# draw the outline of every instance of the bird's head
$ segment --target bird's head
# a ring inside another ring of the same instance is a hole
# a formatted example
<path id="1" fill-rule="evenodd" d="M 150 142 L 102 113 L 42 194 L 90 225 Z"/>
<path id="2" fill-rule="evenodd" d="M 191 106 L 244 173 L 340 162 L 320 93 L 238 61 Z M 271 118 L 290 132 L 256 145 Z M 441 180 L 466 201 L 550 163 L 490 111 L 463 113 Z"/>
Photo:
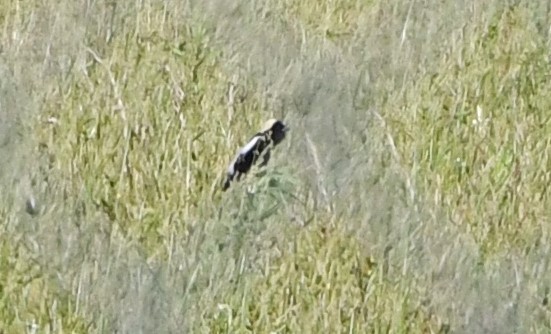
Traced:
<path id="1" fill-rule="evenodd" d="M 286 133 L 289 129 L 289 127 L 285 125 L 282 121 L 275 119 L 270 119 L 264 123 L 262 130 L 263 133 L 268 133 L 275 146 L 278 144 L 285 138 Z"/>

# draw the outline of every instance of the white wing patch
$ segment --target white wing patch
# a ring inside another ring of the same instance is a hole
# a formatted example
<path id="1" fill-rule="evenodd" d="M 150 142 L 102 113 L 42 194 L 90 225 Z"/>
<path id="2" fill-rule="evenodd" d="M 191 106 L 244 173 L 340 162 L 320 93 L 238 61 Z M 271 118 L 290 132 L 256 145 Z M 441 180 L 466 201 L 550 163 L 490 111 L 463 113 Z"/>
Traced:
<path id="1" fill-rule="evenodd" d="M 246 145 L 239 150 L 232 162 L 228 168 L 227 173 L 233 175 L 235 172 L 234 167 L 236 163 L 240 157 L 245 155 L 254 148 L 257 143 L 261 140 L 263 140 L 264 139 L 260 136 L 256 136 L 250 140 Z"/>
<path id="2" fill-rule="evenodd" d="M 239 150 L 239 155 L 243 155 L 247 153 L 252 150 L 259 140 L 263 140 L 261 136 L 255 136 L 249 143 Z"/>

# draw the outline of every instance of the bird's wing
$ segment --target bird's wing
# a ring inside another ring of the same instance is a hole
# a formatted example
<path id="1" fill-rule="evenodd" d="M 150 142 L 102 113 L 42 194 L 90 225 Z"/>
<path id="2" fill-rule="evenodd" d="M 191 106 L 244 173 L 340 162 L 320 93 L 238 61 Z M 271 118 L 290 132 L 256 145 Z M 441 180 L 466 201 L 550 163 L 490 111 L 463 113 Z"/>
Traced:
<path id="1" fill-rule="evenodd" d="M 244 155 L 254 149 L 259 142 L 264 140 L 263 136 L 257 135 L 255 135 L 246 145 L 239 150 L 239 155 Z"/>
<path id="2" fill-rule="evenodd" d="M 227 174 L 232 176 L 235 172 L 235 167 L 236 163 L 239 163 L 244 156 L 256 147 L 256 145 L 263 139 L 262 137 L 257 135 L 252 138 L 244 147 L 240 148 L 236 155 L 230 164 L 227 170 Z"/>

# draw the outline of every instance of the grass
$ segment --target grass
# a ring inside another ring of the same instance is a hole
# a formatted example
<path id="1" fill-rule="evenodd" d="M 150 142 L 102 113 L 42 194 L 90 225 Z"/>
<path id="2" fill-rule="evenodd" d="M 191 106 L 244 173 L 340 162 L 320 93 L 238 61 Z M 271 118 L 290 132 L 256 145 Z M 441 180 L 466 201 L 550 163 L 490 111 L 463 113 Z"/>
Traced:
<path id="1" fill-rule="evenodd" d="M 3 1 L 0 11 L 0 178 L 2 187 L 0 211 L 0 333 L 102 333 L 106 332 L 293 333 L 297 332 L 398 333 L 545 333 L 551 330 L 548 301 L 551 159 L 549 9 L 546 1 L 521 1 L 517 3 L 462 1 L 433 4 L 403 1 L 304 1 L 112 2 Z M 226 193 L 220 191 L 225 169 L 236 150 L 270 117 L 282 118 L 292 127 L 288 140 L 278 147 L 268 169 L 254 172 Z M 26 213 L 25 202 L 35 197 L 38 213 Z"/>

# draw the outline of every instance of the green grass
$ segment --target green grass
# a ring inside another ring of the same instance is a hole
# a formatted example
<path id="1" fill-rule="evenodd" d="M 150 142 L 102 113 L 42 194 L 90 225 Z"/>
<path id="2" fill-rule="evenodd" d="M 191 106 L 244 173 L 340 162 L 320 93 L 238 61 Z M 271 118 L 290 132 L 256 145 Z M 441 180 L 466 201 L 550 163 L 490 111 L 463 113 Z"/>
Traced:
<path id="1" fill-rule="evenodd" d="M 297 1 L 69 2 L 5 0 L 0 9 L 0 173 L 0 309 L 0 333 L 303 333 L 548 333 L 551 329 L 548 299 L 551 160 L 550 12 L 546 1 L 524 1 L 512 6 L 498 1 L 427 4 L 403 1 Z M 276 150 L 267 170 L 256 170 L 225 193 L 220 190 L 227 164 L 240 146 L 270 117 L 283 118 L 291 127 L 289 138 Z M 24 210 L 28 198 L 36 198 L 39 214 L 31 215 Z"/>

